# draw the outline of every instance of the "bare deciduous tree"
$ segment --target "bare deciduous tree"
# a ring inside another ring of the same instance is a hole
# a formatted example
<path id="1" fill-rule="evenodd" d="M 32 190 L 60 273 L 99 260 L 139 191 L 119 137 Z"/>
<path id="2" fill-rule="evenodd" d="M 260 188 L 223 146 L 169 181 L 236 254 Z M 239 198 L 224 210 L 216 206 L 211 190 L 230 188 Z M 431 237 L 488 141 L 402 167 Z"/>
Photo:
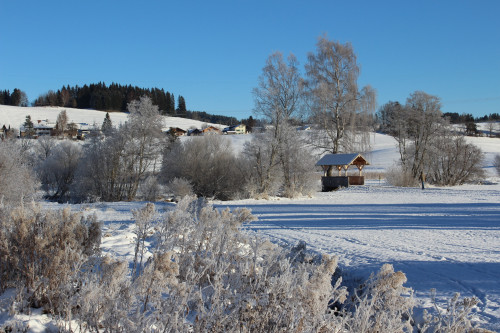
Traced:
<path id="1" fill-rule="evenodd" d="M 67 128 L 69 120 L 65 109 L 58 114 L 56 122 L 56 131 L 58 135 L 62 135 Z"/>
<path id="2" fill-rule="evenodd" d="M 259 186 L 258 193 L 268 194 L 273 186 L 272 182 L 275 178 L 276 169 L 280 167 L 283 180 L 284 193 L 292 193 L 297 189 L 292 189 L 293 184 L 291 178 L 293 160 L 289 158 L 290 152 L 290 140 L 294 135 L 290 130 L 290 122 L 293 117 L 300 117 L 303 110 L 303 83 L 299 72 L 297 59 L 291 54 L 285 62 L 281 53 L 277 52 L 268 57 L 259 80 L 259 86 L 253 90 L 255 102 L 255 113 L 265 118 L 273 127 L 269 134 L 263 135 L 255 140 L 256 147 L 247 146 L 246 151 L 251 160 L 256 171 Z M 299 148 L 303 146 L 299 144 L 294 147 Z"/>
<path id="3" fill-rule="evenodd" d="M 350 43 L 342 44 L 336 41 L 331 41 L 324 37 L 320 37 L 317 46 L 317 52 L 308 54 L 308 61 L 306 65 L 308 94 L 311 105 L 311 115 L 320 130 L 314 141 L 319 148 L 334 153 L 338 153 L 342 151 L 366 150 L 369 139 L 369 126 L 371 122 L 370 113 L 374 111 L 376 100 L 375 90 L 368 85 L 359 90 L 357 82 L 359 74 L 359 69 L 356 56 Z"/>
<path id="4" fill-rule="evenodd" d="M 416 180 L 426 177 L 428 181 L 441 185 L 456 185 L 482 176 L 482 163 L 483 155 L 479 148 L 466 142 L 464 138 L 455 135 L 440 111 L 441 106 L 439 97 L 431 95 L 421 91 L 416 91 L 409 96 L 404 106 L 396 102 L 390 102 L 384 105 L 379 112 L 383 130 L 397 140 L 400 157 L 400 169 L 394 169 L 391 173 L 391 178 L 400 185 L 412 186 Z"/>
<path id="5" fill-rule="evenodd" d="M 433 138 L 433 141 L 428 154 L 428 162 L 425 170 L 427 181 L 440 185 L 446 185 L 450 186 L 459 185 L 475 179 L 481 179 L 484 175 L 482 164 L 484 156 L 480 148 L 470 143 L 467 143 L 464 137 L 454 135 L 451 130 L 444 126 Z"/>
<path id="6" fill-rule="evenodd" d="M 408 124 L 407 129 L 407 134 L 412 144 L 411 163 L 408 167 L 414 178 L 418 178 L 423 171 L 425 162 L 427 158 L 427 154 L 432 142 L 432 138 L 439 128 L 443 126 L 444 122 L 441 111 L 441 105 L 439 97 L 431 95 L 421 91 L 416 91 L 409 96 L 406 103 L 406 107 L 409 111 L 406 115 Z"/>

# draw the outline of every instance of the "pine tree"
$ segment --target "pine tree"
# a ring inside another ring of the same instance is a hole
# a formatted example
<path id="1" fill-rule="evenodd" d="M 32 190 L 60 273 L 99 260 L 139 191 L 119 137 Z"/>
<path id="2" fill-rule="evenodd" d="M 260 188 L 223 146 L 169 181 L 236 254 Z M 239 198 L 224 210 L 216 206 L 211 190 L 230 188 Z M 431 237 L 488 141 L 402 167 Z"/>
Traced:
<path id="1" fill-rule="evenodd" d="M 169 110 L 170 109 L 172 114 L 175 114 L 175 109 L 176 111 L 175 104 L 175 97 L 173 93 L 172 92 L 170 102 L 170 106 Z"/>
<path id="2" fill-rule="evenodd" d="M 27 137 L 29 138 L 33 137 L 35 133 L 34 126 L 33 121 L 32 123 L 31 116 L 29 115 L 27 115 L 24 124 L 23 124 L 25 132 L 25 137 Z"/>
<path id="3" fill-rule="evenodd" d="M 112 130 L 112 122 L 110 118 L 109 113 L 106 113 L 106 115 L 101 128 L 102 132 L 106 135 Z"/>
<path id="4" fill-rule="evenodd" d="M 182 114 L 186 113 L 187 109 L 186 108 L 185 100 L 184 100 L 183 96 L 179 95 L 178 98 L 178 100 L 177 113 L 181 113 Z"/>

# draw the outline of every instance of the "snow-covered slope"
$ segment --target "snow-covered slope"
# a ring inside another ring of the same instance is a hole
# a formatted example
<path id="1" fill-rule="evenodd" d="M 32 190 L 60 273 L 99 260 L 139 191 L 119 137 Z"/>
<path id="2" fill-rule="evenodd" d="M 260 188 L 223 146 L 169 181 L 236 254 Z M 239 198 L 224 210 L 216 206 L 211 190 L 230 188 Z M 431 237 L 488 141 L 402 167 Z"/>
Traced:
<path id="1" fill-rule="evenodd" d="M 19 129 L 21 125 L 25 122 L 26 116 L 30 115 L 33 122 L 40 120 L 46 120 L 55 123 L 58 115 L 61 111 L 66 110 L 70 122 L 81 123 L 85 123 L 92 125 L 101 126 L 107 112 L 103 111 L 81 109 L 57 107 L 20 107 L 0 105 L 0 127 L 5 126 Z M 172 117 L 164 116 L 164 128 L 177 127 L 187 130 L 192 127 L 200 128 L 206 123 L 195 120 L 176 117 Z M 122 112 L 109 112 L 113 125 L 121 124 L 127 121 L 128 113 Z M 212 124 L 207 124 L 221 128 L 225 127 L 224 125 Z"/>

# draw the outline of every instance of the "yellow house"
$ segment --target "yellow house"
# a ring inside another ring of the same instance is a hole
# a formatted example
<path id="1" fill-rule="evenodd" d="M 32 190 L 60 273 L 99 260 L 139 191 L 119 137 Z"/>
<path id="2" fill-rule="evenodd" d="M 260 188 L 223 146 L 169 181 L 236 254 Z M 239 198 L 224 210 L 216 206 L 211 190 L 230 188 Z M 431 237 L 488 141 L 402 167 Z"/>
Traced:
<path id="1" fill-rule="evenodd" d="M 241 124 L 237 125 L 228 127 L 223 130 L 223 134 L 246 134 L 246 125 L 244 124 Z"/>

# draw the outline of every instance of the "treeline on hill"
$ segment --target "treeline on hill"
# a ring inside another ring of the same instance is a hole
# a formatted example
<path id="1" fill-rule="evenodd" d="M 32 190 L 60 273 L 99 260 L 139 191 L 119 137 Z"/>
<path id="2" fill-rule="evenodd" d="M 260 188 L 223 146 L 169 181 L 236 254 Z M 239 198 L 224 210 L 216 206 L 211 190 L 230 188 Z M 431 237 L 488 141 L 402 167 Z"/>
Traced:
<path id="1" fill-rule="evenodd" d="M 182 117 L 212 123 L 235 125 L 239 121 L 234 117 L 210 114 L 203 111 L 188 111 L 186 107 L 186 102 L 184 97 L 180 95 L 176 99 L 174 93 L 157 88 L 142 88 L 130 85 L 122 85 L 113 83 L 108 86 L 104 83 L 100 82 L 96 84 L 85 85 L 81 87 L 77 85 L 73 87 L 67 85 L 56 91 L 50 90 L 46 93 L 39 96 L 33 103 L 34 106 L 55 106 L 85 109 L 92 109 L 104 111 L 125 111 L 129 102 L 140 99 L 143 95 L 151 98 L 153 104 L 157 105 L 162 115 L 168 115 Z M 16 88 L 11 92 L 7 90 L 0 91 L 0 104 L 4 105 L 21 106 L 25 107 L 29 105 L 29 101 L 25 92 Z"/>
<path id="2" fill-rule="evenodd" d="M 12 92 L 12 93 L 8 90 L 4 90 L 0 91 L 0 105 L 4 105 L 21 106 L 25 107 L 28 106 L 29 102 L 27 96 L 25 92 L 19 89 L 15 88 Z"/>
<path id="3" fill-rule="evenodd" d="M 448 118 L 451 124 L 465 124 L 471 122 L 475 122 L 496 121 L 500 121 L 500 114 L 496 113 L 492 113 L 492 114 L 474 118 L 472 114 L 462 113 L 464 114 L 459 114 L 455 112 L 445 112 L 447 113 L 443 113 L 443 117 Z"/>
<path id="4" fill-rule="evenodd" d="M 179 95 L 177 101 L 177 108 L 174 94 L 157 88 L 142 88 L 130 85 L 122 85 L 113 83 L 108 86 L 104 83 L 100 82 L 96 84 L 84 85 L 82 88 L 77 85 L 73 87 L 69 86 L 63 87 L 55 92 L 50 90 L 46 93 L 39 96 L 34 103 L 35 106 L 57 106 L 86 109 L 94 109 L 104 111 L 125 111 L 129 102 L 137 100 L 142 96 L 146 96 L 150 97 L 154 104 L 158 106 L 162 114 L 167 115 L 185 114 L 186 110 L 186 103 L 184 97 Z"/>

